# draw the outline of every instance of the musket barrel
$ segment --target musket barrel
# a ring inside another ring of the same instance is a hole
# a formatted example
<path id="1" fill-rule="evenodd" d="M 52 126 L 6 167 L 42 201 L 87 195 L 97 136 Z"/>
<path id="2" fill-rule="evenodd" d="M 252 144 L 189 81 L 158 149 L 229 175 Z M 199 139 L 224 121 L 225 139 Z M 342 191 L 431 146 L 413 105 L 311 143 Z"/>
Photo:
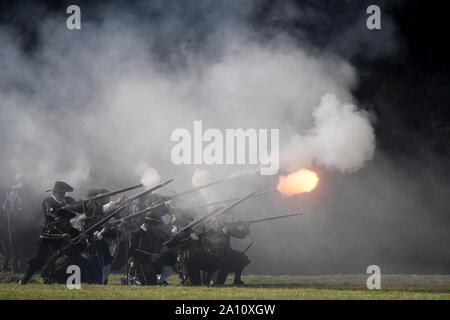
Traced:
<path id="1" fill-rule="evenodd" d="M 111 196 L 122 193 L 128 191 L 136 189 L 140 187 L 144 186 L 142 183 L 140 184 L 122 189 L 115 191 L 103 194 L 98 195 L 94 197 L 87 199 L 88 200 L 97 200 L 106 197 Z"/>
<path id="2" fill-rule="evenodd" d="M 139 193 L 127 199 L 130 202 L 140 198 L 145 195 L 150 193 L 165 186 L 173 181 L 173 179 L 169 179 L 153 187 Z"/>
<path id="3" fill-rule="evenodd" d="M 172 238 L 163 243 L 163 246 L 170 246 L 174 244 L 177 240 L 177 237 L 182 233 L 186 231 L 190 230 L 194 228 L 204 221 L 208 219 L 211 219 L 229 210 L 238 205 L 247 199 L 251 196 L 257 191 L 253 189 L 253 191 L 242 197 L 226 207 L 220 210 L 215 210 L 212 212 L 204 215 L 199 218 L 196 219 L 176 233 Z"/>
<path id="4" fill-rule="evenodd" d="M 276 220 L 290 217 L 302 215 L 302 213 L 298 212 L 299 213 L 294 213 L 282 215 L 278 215 L 269 217 L 251 220 L 243 221 L 239 221 L 231 224 L 250 224 L 267 221 Z"/>
<path id="5" fill-rule="evenodd" d="M 211 206 L 225 203 L 237 200 L 240 197 L 233 197 L 235 198 L 230 198 L 222 200 L 220 200 L 212 202 L 202 205 L 194 207 L 191 208 L 205 208 Z M 258 192 L 257 192 L 251 197 L 255 197 L 263 195 L 277 191 L 277 189 L 276 188 L 273 188 L 265 190 Z"/>
<path id="6" fill-rule="evenodd" d="M 221 180 L 214 181 L 210 183 L 203 185 L 202 186 L 187 190 L 183 192 L 176 194 L 170 197 L 173 198 L 177 198 L 184 195 L 195 192 L 196 191 L 212 186 L 220 183 L 225 181 L 225 179 L 221 179 Z"/>
<path id="7" fill-rule="evenodd" d="M 123 218 L 122 219 L 123 221 L 127 221 L 132 219 L 138 216 L 140 216 L 148 213 L 155 209 L 156 209 L 164 205 L 165 203 L 163 202 L 158 204 L 157 204 L 147 208 L 139 211 Z M 115 221 L 111 224 L 113 225 L 116 225 L 121 223 L 120 219 L 119 221 Z"/>
<path id="8" fill-rule="evenodd" d="M 122 205 L 104 218 L 94 224 L 82 233 L 86 234 L 89 233 L 93 230 L 107 221 L 116 215 L 127 206 L 123 205 Z M 72 244 L 68 244 L 60 250 L 51 256 L 47 261 L 51 261 L 59 256 L 59 255 L 72 246 Z M 81 238 L 81 234 L 72 239 L 72 243 L 77 241 Z"/>

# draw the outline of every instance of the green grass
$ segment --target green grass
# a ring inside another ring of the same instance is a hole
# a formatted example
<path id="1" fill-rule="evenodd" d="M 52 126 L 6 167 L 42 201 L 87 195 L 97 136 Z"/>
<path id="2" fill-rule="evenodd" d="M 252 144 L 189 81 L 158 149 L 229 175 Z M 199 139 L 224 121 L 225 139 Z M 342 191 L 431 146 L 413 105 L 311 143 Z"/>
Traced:
<path id="1" fill-rule="evenodd" d="M 367 275 L 335 275 L 313 276 L 279 276 L 249 275 L 242 277 L 246 283 L 246 287 L 233 287 L 229 284 L 223 287 L 181 287 L 176 276 L 169 277 L 170 287 L 141 287 L 120 285 L 119 275 L 112 275 L 108 286 L 81 284 L 81 290 L 68 290 L 65 285 L 43 285 L 36 276 L 36 282 L 24 286 L 20 286 L 13 282 L 5 283 L 10 276 L 5 274 L 0 274 L 0 296 L 0 300 L 9 299 L 150 299 L 176 300 L 181 299 L 211 299 L 215 300 L 228 299 L 242 299 L 246 300 L 259 299 L 306 299 L 310 300 L 329 299 L 450 299 L 450 275 L 382 275 L 382 290 L 367 290 L 366 285 Z"/>

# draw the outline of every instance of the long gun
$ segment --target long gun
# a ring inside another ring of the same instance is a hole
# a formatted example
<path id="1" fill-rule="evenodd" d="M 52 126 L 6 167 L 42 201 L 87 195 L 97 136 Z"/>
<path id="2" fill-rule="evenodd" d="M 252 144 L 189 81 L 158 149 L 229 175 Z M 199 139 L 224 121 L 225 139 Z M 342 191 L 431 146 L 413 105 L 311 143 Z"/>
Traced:
<path id="1" fill-rule="evenodd" d="M 109 227 L 118 225 L 122 223 L 126 222 L 135 218 L 146 214 L 165 205 L 165 201 L 161 203 L 157 204 L 147 208 L 139 211 L 135 213 L 115 221 L 109 223 L 108 225 Z"/>
<path id="2" fill-rule="evenodd" d="M 211 219 L 224 213 L 228 211 L 241 203 L 253 195 L 257 191 L 255 190 L 240 198 L 231 204 L 224 208 L 220 210 L 211 212 L 204 215 L 196 219 L 180 230 L 172 236 L 172 238 L 163 243 L 163 246 L 170 247 L 168 248 L 175 246 L 179 242 L 180 238 L 188 232 L 192 230 L 203 222 L 207 220 L 207 219 Z"/>
<path id="3" fill-rule="evenodd" d="M 144 186 L 142 183 L 140 184 L 122 189 L 115 191 L 98 195 L 94 197 L 87 199 L 88 200 L 93 200 L 93 201 L 119 194 L 124 192 L 136 189 Z"/>
<path id="4" fill-rule="evenodd" d="M 235 198 L 230 198 L 222 200 L 220 200 L 193 207 L 189 207 L 188 209 L 195 209 L 206 208 L 211 206 L 218 205 L 233 201 L 234 201 L 240 198 L 238 197 L 233 197 Z M 276 188 L 273 188 L 265 190 L 258 192 L 257 192 L 251 197 L 255 197 L 264 195 L 277 191 L 277 189 Z"/>
<path id="5" fill-rule="evenodd" d="M 131 197 L 126 199 L 126 201 L 130 203 L 135 200 L 140 198 L 156 190 L 161 188 L 170 183 L 174 180 L 173 179 L 169 179 L 153 187 L 139 193 Z"/>
<path id="6" fill-rule="evenodd" d="M 86 235 L 86 234 L 90 233 L 98 227 L 102 225 L 109 220 L 115 216 L 122 210 L 126 207 L 126 205 L 122 205 L 115 210 L 104 218 L 100 220 L 84 231 L 84 232 L 77 236 L 72 239 L 70 243 L 59 250 L 54 254 L 48 258 L 46 263 L 47 265 L 53 262 L 63 253 L 81 240 L 82 236 Z"/>
<path id="7" fill-rule="evenodd" d="M 70 244 L 67 245 L 60 250 L 48 259 L 48 261 L 52 261 L 69 248 L 75 243 L 77 243 L 81 238 L 82 234 L 87 234 L 91 232 L 108 221 L 115 216 L 127 206 L 125 203 L 113 211 L 113 212 L 97 222 L 83 232 L 83 233 L 72 239 Z M 166 181 L 134 196 L 133 199 L 139 197 L 156 190 L 170 183 L 174 179 L 170 179 Z M 148 212 L 163 204 L 159 204 L 152 207 L 142 210 Z"/>
<path id="8" fill-rule="evenodd" d="M 82 207 L 85 203 L 91 201 L 95 201 L 103 198 L 108 197 L 122 193 L 128 191 L 136 189 L 145 185 L 139 184 L 137 185 L 125 188 L 115 191 L 98 195 L 97 196 L 86 199 L 84 199 L 68 205 L 65 209 L 62 207 L 58 209 L 60 210 L 73 211 L 77 210 Z"/>
<path id="9" fill-rule="evenodd" d="M 220 179 L 222 180 L 217 180 L 210 183 L 208 183 L 199 187 L 193 188 L 177 194 L 169 197 L 173 199 L 174 199 L 194 192 L 211 186 L 218 184 L 225 181 L 225 179 Z"/>
<path id="10" fill-rule="evenodd" d="M 258 219 L 243 221 L 239 221 L 228 223 L 228 225 L 237 225 L 244 224 L 248 225 L 266 221 L 269 221 L 281 219 L 289 217 L 298 216 L 303 214 L 299 212 L 300 213 L 296 213 L 281 215 L 274 216 L 263 218 Z"/>
<path id="11" fill-rule="evenodd" d="M 121 202 L 122 206 L 126 206 L 125 205 L 130 203 L 135 200 L 140 198 L 150 193 L 163 187 L 173 181 L 173 179 L 169 179 L 157 185 L 139 193 L 131 197 L 126 199 L 125 202 Z M 59 223 L 59 221 L 55 221 L 49 224 L 50 227 Z M 64 209 L 70 211 L 70 207 L 69 209 Z"/>

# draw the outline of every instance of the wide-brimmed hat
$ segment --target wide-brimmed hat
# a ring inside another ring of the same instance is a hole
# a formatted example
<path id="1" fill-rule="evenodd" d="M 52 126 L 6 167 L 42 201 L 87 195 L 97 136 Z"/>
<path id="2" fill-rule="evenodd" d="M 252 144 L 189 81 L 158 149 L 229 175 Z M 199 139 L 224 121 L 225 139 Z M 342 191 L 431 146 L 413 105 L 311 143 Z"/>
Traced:
<path id="1" fill-rule="evenodd" d="M 64 182 L 60 181 L 56 181 L 53 188 L 54 189 L 46 190 L 46 192 L 52 191 L 55 192 L 71 192 L 75 190 L 71 187 L 71 186 Z"/>

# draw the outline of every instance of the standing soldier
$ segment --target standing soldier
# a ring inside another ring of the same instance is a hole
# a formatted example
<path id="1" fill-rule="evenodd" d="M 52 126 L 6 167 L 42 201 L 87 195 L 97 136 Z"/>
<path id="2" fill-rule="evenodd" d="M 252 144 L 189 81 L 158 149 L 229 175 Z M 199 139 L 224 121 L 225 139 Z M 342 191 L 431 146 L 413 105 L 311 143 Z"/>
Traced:
<path id="1" fill-rule="evenodd" d="M 16 234 L 17 230 L 15 230 L 16 225 L 18 217 L 22 208 L 22 202 L 21 191 L 22 187 L 20 182 L 13 186 L 11 190 L 7 192 L 6 199 L 2 207 L 4 214 L 4 232 L 7 236 L 7 241 L 3 242 L 5 257 L 3 264 L 3 269 L 7 270 L 11 261 L 11 271 L 14 273 L 17 268 L 16 247 L 16 241 L 17 239 Z"/>
<path id="2" fill-rule="evenodd" d="M 56 181 L 53 188 L 45 192 L 52 192 L 52 196 L 47 197 L 42 203 L 42 207 L 44 215 L 44 223 L 35 257 L 32 258 L 28 261 L 29 265 L 24 277 L 19 282 L 19 284 L 26 284 L 37 270 L 42 269 L 50 256 L 64 245 L 64 242 L 60 239 L 70 237 L 69 231 L 71 230 L 61 229 L 60 221 L 67 219 L 71 219 L 76 216 L 76 213 L 70 209 L 75 200 L 71 197 L 66 196 L 66 192 L 72 192 L 73 188 L 65 182 Z"/>

